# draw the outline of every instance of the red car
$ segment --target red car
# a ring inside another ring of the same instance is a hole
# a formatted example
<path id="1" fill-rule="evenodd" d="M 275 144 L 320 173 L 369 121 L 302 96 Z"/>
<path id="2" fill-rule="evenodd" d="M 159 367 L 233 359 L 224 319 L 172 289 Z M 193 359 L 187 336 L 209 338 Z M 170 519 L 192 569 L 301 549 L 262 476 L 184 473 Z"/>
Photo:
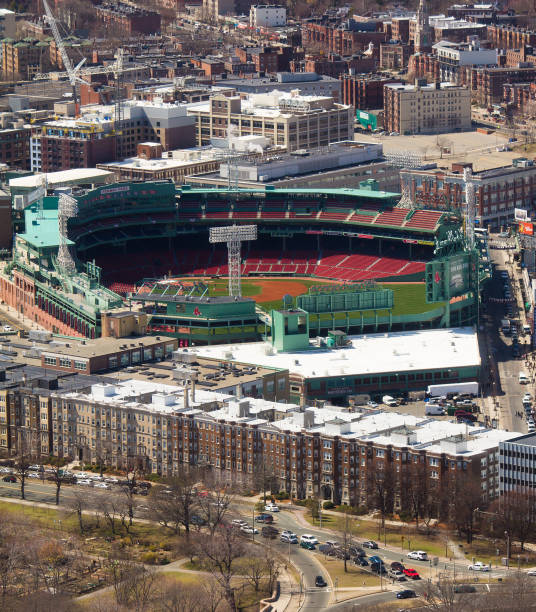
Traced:
<path id="1" fill-rule="evenodd" d="M 405 576 L 414 580 L 416 580 L 420 579 L 420 575 L 419 574 L 415 569 L 411 568 L 404 568 L 403 572 Z"/>

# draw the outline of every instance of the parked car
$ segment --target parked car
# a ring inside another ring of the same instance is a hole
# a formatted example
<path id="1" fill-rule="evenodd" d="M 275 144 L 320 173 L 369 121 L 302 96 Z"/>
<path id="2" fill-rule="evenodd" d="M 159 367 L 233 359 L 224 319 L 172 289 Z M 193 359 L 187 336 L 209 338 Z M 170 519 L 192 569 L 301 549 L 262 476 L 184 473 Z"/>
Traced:
<path id="1" fill-rule="evenodd" d="M 353 561 L 355 565 L 362 567 L 365 567 L 369 565 L 369 562 L 363 557 L 355 557 Z"/>
<path id="2" fill-rule="evenodd" d="M 239 527 L 239 528 L 243 526 L 247 526 L 248 524 L 245 520 L 241 519 L 234 519 L 231 521 L 231 525 L 235 527 Z"/>
<path id="3" fill-rule="evenodd" d="M 254 527 L 252 527 L 248 525 L 245 525 L 241 527 L 241 531 L 246 534 L 257 534 L 260 532 Z"/>
<path id="4" fill-rule="evenodd" d="M 396 562 L 392 562 L 390 567 L 391 567 L 392 570 L 401 571 L 405 570 L 404 569 L 404 565 L 402 563 L 398 562 L 394 561 Z"/>
<path id="5" fill-rule="evenodd" d="M 305 542 L 311 543 L 314 545 L 318 545 L 318 539 L 314 536 L 310 534 L 303 534 L 300 538 L 300 543 Z"/>
<path id="6" fill-rule="evenodd" d="M 413 579 L 413 580 L 417 580 L 421 579 L 419 574 L 415 569 L 411 568 L 406 568 L 402 571 L 407 577 Z"/>
<path id="7" fill-rule="evenodd" d="M 11 475 L 7 475 L 2 478 L 2 479 L 4 482 L 15 483 L 17 482 L 17 480 L 15 476 Z"/>
<path id="8" fill-rule="evenodd" d="M 532 570 L 528 570 L 527 573 L 528 576 L 536 576 L 536 569 L 530 569 Z"/>
<path id="9" fill-rule="evenodd" d="M 327 586 L 327 583 L 323 577 L 324 576 L 318 575 L 315 579 L 315 586 L 318 587 L 322 588 Z"/>
<path id="10" fill-rule="evenodd" d="M 298 543 L 298 539 L 296 535 L 294 534 L 287 534 L 283 533 L 280 537 L 280 541 L 284 543 L 296 544 Z"/>
<path id="11" fill-rule="evenodd" d="M 424 561 L 428 561 L 427 553 L 424 551 L 417 550 L 419 551 L 412 551 L 407 554 L 407 557 L 414 560 Z"/>
<path id="12" fill-rule="evenodd" d="M 384 563 L 371 562 L 370 567 L 372 572 L 379 574 L 385 574 L 388 572 L 383 564 Z"/>
<path id="13" fill-rule="evenodd" d="M 406 581 L 407 579 L 403 572 L 399 570 L 390 570 L 388 574 L 389 577 L 394 580 L 399 581 Z"/>
<path id="14" fill-rule="evenodd" d="M 272 526 L 264 526 L 261 531 L 261 535 L 266 538 L 273 539 L 275 539 L 279 533 L 278 529 Z"/>
<path id="15" fill-rule="evenodd" d="M 256 521 L 266 523 L 273 523 L 273 517 L 271 514 L 263 513 L 258 515 L 255 518 Z"/>
<path id="16" fill-rule="evenodd" d="M 193 515 L 191 518 L 191 523 L 196 526 L 200 527 L 206 525 L 207 521 L 202 517 L 198 515 Z"/>
<path id="17" fill-rule="evenodd" d="M 399 599 L 403 599 L 412 598 L 418 597 L 414 590 L 406 589 L 405 590 L 397 592 L 396 596 L 398 600 Z"/>
<path id="18" fill-rule="evenodd" d="M 110 485 L 104 482 L 98 482 L 94 483 L 94 488 L 106 489 L 110 489 L 111 488 Z"/>
<path id="19" fill-rule="evenodd" d="M 316 547 L 314 543 L 307 541 L 300 541 L 300 547 L 301 547 L 308 550 L 315 550 Z"/>
<path id="20" fill-rule="evenodd" d="M 366 541 L 361 545 L 365 548 L 373 549 L 377 549 L 379 548 L 378 544 L 374 541 Z"/>
<path id="21" fill-rule="evenodd" d="M 479 561 L 476 562 L 468 566 L 468 570 L 473 571 L 479 571 L 486 572 L 490 571 L 490 566 L 483 563 Z"/>
<path id="22" fill-rule="evenodd" d="M 275 504 L 271 503 L 266 505 L 265 506 L 265 511 L 268 512 L 279 512 L 279 507 Z"/>

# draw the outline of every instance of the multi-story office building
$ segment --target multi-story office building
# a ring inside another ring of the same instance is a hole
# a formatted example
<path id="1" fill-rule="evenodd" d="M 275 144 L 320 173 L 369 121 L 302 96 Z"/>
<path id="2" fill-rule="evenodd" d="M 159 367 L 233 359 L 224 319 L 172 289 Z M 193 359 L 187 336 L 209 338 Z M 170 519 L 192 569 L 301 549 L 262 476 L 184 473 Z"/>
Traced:
<path id="1" fill-rule="evenodd" d="M 514 218 L 514 208 L 527 209 L 529 217 L 534 217 L 536 210 L 534 203 L 536 196 L 536 167 L 533 161 L 521 158 L 514 160 L 512 165 L 473 173 L 473 184 L 475 188 L 476 218 L 481 226 L 498 230 L 501 226 L 507 226 Z M 427 208 L 449 209 L 450 208 L 463 208 L 465 197 L 463 174 L 464 164 L 452 164 L 451 172 L 444 169 L 420 170 L 404 170 L 401 174 L 401 182 L 408 185 L 412 199 Z"/>
<path id="2" fill-rule="evenodd" d="M 350 411 L 330 406 L 314 409 L 250 398 L 240 398 L 201 389 L 132 380 L 107 385 L 104 381 L 89 385 L 85 377 L 73 380 L 73 390 L 53 388 L 58 385 L 52 381 L 33 388 L 14 385 L 0 390 L 0 448 L 6 454 L 15 455 L 23 433 L 33 435 L 35 454 L 106 463 L 122 467 L 138 465 L 146 471 L 166 475 L 177 473 L 183 465 L 208 465 L 223 481 L 246 482 L 252 479 L 259 465 L 268 465 L 277 480 L 278 488 L 301 498 L 316 496 L 354 505 L 367 503 L 377 473 L 389 473 L 393 480 L 393 507 L 407 507 L 404 482 L 418 482 L 423 489 L 433 493 L 439 504 L 455 477 L 477 484 L 481 488 L 483 504 L 499 493 L 498 446 L 519 434 L 475 426 L 469 433 L 466 426 L 403 414 L 357 409 Z"/>
<path id="3" fill-rule="evenodd" d="M 470 91 L 466 88 L 452 85 L 448 83 L 434 83 L 428 85 L 418 79 L 414 85 L 387 84 L 384 88 L 384 125 L 389 132 L 397 132 L 401 134 L 436 133 L 468 130 L 471 126 L 471 104 Z"/>
<path id="4" fill-rule="evenodd" d="M 536 487 L 536 435 L 533 433 L 523 435 L 519 435 L 503 441 L 499 442 L 499 479 L 500 493 L 503 494 L 510 491 L 529 490 L 533 492 Z"/>
<path id="5" fill-rule="evenodd" d="M 396 79 L 388 77 L 382 74 L 344 74 L 339 77 L 342 84 L 342 103 L 354 106 L 357 109 L 362 110 L 383 108 L 384 102 L 384 85 L 398 82 Z"/>
<path id="6" fill-rule="evenodd" d="M 323 146 L 332 142 L 350 139 L 353 134 L 353 109 L 349 106 L 335 103 L 332 97 L 316 96 L 304 96 L 294 93 L 274 91 L 267 94 L 250 95 L 246 100 L 236 96 L 215 95 L 208 103 L 191 104 L 187 113 L 196 119 L 197 145 L 209 145 L 212 138 L 228 138 L 230 134 L 235 136 L 260 135 L 268 139 L 272 144 L 291 150 Z"/>
<path id="7" fill-rule="evenodd" d="M 498 63 L 498 53 L 497 49 L 489 49 L 481 48 L 478 41 L 467 43 L 454 43 L 447 41 L 439 41 L 434 47 L 439 66 L 440 80 L 458 84 L 466 84 L 464 76 L 460 74 L 467 67 L 488 66 L 496 66 Z"/>

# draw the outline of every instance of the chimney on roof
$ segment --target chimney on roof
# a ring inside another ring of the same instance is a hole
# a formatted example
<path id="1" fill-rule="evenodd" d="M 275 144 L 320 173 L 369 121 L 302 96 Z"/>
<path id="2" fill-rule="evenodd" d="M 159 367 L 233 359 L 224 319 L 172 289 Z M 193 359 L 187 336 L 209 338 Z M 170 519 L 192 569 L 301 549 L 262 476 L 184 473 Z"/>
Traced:
<path id="1" fill-rule="evenodd" d="M 185 384 L 183 388 L 184 398 L 184 408 L 187 409 L 189 408 L 188 392 L 188 388 L 186 384 Z"/>

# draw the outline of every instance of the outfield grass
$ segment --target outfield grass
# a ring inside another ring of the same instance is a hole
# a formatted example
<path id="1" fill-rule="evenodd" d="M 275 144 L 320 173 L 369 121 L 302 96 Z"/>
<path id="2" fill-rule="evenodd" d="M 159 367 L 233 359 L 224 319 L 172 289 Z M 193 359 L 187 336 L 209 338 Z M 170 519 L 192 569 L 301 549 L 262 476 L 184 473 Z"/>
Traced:
<path id="1" fill-rule="evenodd" d="M 424 283 L 411 284 L 397 283 L 387 283 L 380 286 L 394 290 L 394 306 L 391 315 L 418 314 L 440 307 L 443 303 L 426 304 L 426 287 Z M 242 294 L 245 298 L 258 295 L 261 289 L 261 281 L 256 282 L 252 279 L 242 280 Z M 210 295 L 226 295 L 228 291 L 227 280 L 217 280 L 210 287 Z M 281 299 L 258 303 L 264 310 L 269 311 L 273 308 L 280 308 L 282 304 Z M 322 279 L 301 279 L 295 279 L 307 287 L 324 284 Z M 274 283 L 276 285 L 282 279 L 262 279 L 262 284 Z M 346 313 L 338 312 L 334 314 L 336 319 L 344 319 Z M 320 314 L 321 320 L 331 319 L 331 314 Z M 382 310 L 377 312 L 379 316 L 388 316 L 388 310 Z M 358 316 L 359 311 L 354 311 L 353 316 Z"/>

